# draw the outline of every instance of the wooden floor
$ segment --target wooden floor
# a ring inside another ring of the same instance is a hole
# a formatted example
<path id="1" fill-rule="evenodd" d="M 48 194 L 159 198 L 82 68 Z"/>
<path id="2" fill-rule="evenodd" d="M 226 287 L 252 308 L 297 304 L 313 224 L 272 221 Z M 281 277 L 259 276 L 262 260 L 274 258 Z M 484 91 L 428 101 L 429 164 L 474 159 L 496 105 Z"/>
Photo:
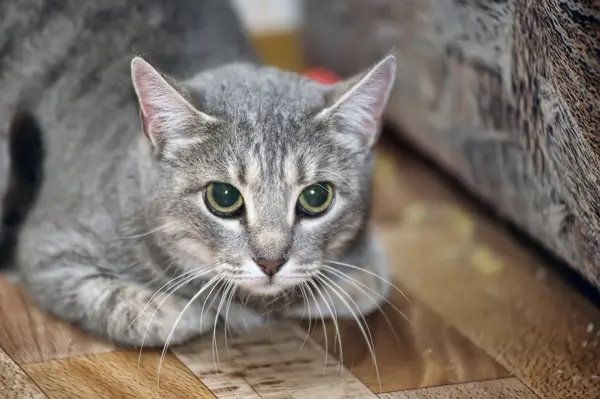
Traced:
<path id="1" fill-rule="evenodd" d="M 211 339 L 172 349 L 165 359 L 157 388 L 158 352 L 145 350 L 138 365 L 138 351 L 122 351 L 82 334 L 36 309 L 19 288 L 0 278 L 0 398 L 149 398 L 153 397 L 210 398 L 518 398 L 600 398 L 600 311 L 591 305 L 506 232 L 476 211 L 409 154 L 388 149 L 379 152 L 374 223 L 385 241 L 394 273 L 394 281 L 410 300 L 396 293 L 381 312 L 367 318 L 375 346 L 377 370 L 356 323 L 342 323 L 343 365 L 339 364 L 336 350 L 326 356 L 325 337 L 330 348 L 335 344 L 332 326 L 311 328 L 311 338 L 304 344 L 307 325 L 284 323 L 229 339 L 227 352 L 222 334 L 219 338 L 219 365 L 214 365 Z"/>

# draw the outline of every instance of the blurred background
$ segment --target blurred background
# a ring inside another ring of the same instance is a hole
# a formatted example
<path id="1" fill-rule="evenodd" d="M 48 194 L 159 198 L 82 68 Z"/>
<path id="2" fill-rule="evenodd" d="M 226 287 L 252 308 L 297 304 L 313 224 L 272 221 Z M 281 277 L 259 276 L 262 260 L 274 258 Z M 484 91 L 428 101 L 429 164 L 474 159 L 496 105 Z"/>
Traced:
<path id="1" fill-rule="evenodd" d="M 302 72 L 305 66 L 300 38 L 300 31 L 303 19 L 302 0 L 232 0 L 231 3 L 236 10 L 247 30 L 251 33 L 258 51 L 267 63 L 286 69 L 298 72 Z"/>

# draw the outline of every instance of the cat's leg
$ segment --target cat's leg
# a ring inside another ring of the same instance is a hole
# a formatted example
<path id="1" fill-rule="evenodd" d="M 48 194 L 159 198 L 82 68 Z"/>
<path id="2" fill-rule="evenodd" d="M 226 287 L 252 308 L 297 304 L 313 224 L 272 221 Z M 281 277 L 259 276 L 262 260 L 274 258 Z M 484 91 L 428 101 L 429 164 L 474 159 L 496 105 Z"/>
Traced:
<path id="1" fill-rule="evenodd" d="M 85 331 L 104 337 L 111 341 L 120 345 L 158 347 L 165 345 L 172 330 L 171 344 L 181 343 L 212 328 L 217 318 L 213 309 L 202 309 L 203 297 L 194 302 L 182 313 L 188 304 L 187 300 L 175 294 L 170 295 L 167 299 L 164 295 L 153 298 L 154 291 L 141 285 L 121 280 L 111 273 L 109 268 L 97 267 L 99 260 L 88 242 L 84 244 L 82 235 L 64 234 L 55 231 L 50 241 L 38 241 L 37 250 L 30 250 L 28 255 L 21 253 L 24 263 L 19 265 L 23 271 L 24 281 L 29 293 L 39 305 L 56 315 L 75 324 Z M 172 329 L 177 321 L 177 326 Z"/>
<path id="2" fill-rule="evenodd" d="M 26 284 L 29 291 L 38 304 L 56 315 L 77 325 L 84 330 L 103 337 L 118 344 L 139 347 L 143 345 L 149 347 L 160 347 L 165 345 L 172 329 L 177 321 L 170 343 L 175 344 L 183 342 L 212 328 L 215 321 L 215 312 L 206 308 L 203 315 L 198 304 L 194 303 L 182 314 L 189 301 L 175 294 L 168 297 L 160 296 L 153 298 L 154 292 L 142 286 L 126 282 L 101 274 L 86 265 L 87 260 L 72 253 L 52 258 L 53 266 L 42 262 L 41 267 L 53 267 L 51 272 L 40 271 L 38 277 L 27 276 Z"/>
<path id="3" fill-rule="evenodd" d="M 286 317 L 301 318 L 320 318 L 321 314 L 325 318 L 355 318 L 368 315 L 379 309 L 383 302 L 387 300 L 392 287 L 390 271 L 384 251 L 374 233 L 369 233 L 364 242 L 352 253 L 342 259 L 337 263 L 327 263 L 321 271 L 321 275 L 312 285 L 314 297 L 310 294 L 305 304 L 296 308 L 292 308 L 286 313 Z"/>

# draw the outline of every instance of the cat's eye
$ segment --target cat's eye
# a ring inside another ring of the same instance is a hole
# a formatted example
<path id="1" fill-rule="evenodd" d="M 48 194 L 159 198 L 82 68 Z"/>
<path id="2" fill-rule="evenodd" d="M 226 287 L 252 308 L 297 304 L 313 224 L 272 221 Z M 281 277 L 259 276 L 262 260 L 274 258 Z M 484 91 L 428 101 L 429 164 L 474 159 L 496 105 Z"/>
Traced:
<path id="1" fill-rule="evenodd" d="M 205 200 L 209 209 L 218 216 L 223 217 L 232 217 L 238 215 L 243 210 L 244 201 L 242 196 L 238 189 L 229 184 L 220 182 L 213 182 L 207 187 L 206 191 Z"/>
<path id="2" fill-rule="evenodd" d="M 322 214 L 329 209 L 333 201 L 334 193 L 333 187 L 331 184 L 324 182 L 320 182 L 306 187 L 301 193 L 297 202 L 297 208 L 300 213 L 309 216 L 317 216 Z"/>

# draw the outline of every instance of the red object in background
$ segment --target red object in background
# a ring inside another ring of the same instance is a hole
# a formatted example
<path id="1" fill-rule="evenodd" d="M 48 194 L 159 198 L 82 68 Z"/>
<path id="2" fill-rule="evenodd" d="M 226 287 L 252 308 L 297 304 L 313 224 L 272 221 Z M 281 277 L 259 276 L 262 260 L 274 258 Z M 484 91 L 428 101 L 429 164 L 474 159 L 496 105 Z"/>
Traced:
<path id="1" fill-rule="evenodd" d="M 334 84 L 338 82 L 340 78 L 332 72 L 326 69 L 322 68 L 313 68 L 308 70 L 304 75 L 323 84 Z"/>

